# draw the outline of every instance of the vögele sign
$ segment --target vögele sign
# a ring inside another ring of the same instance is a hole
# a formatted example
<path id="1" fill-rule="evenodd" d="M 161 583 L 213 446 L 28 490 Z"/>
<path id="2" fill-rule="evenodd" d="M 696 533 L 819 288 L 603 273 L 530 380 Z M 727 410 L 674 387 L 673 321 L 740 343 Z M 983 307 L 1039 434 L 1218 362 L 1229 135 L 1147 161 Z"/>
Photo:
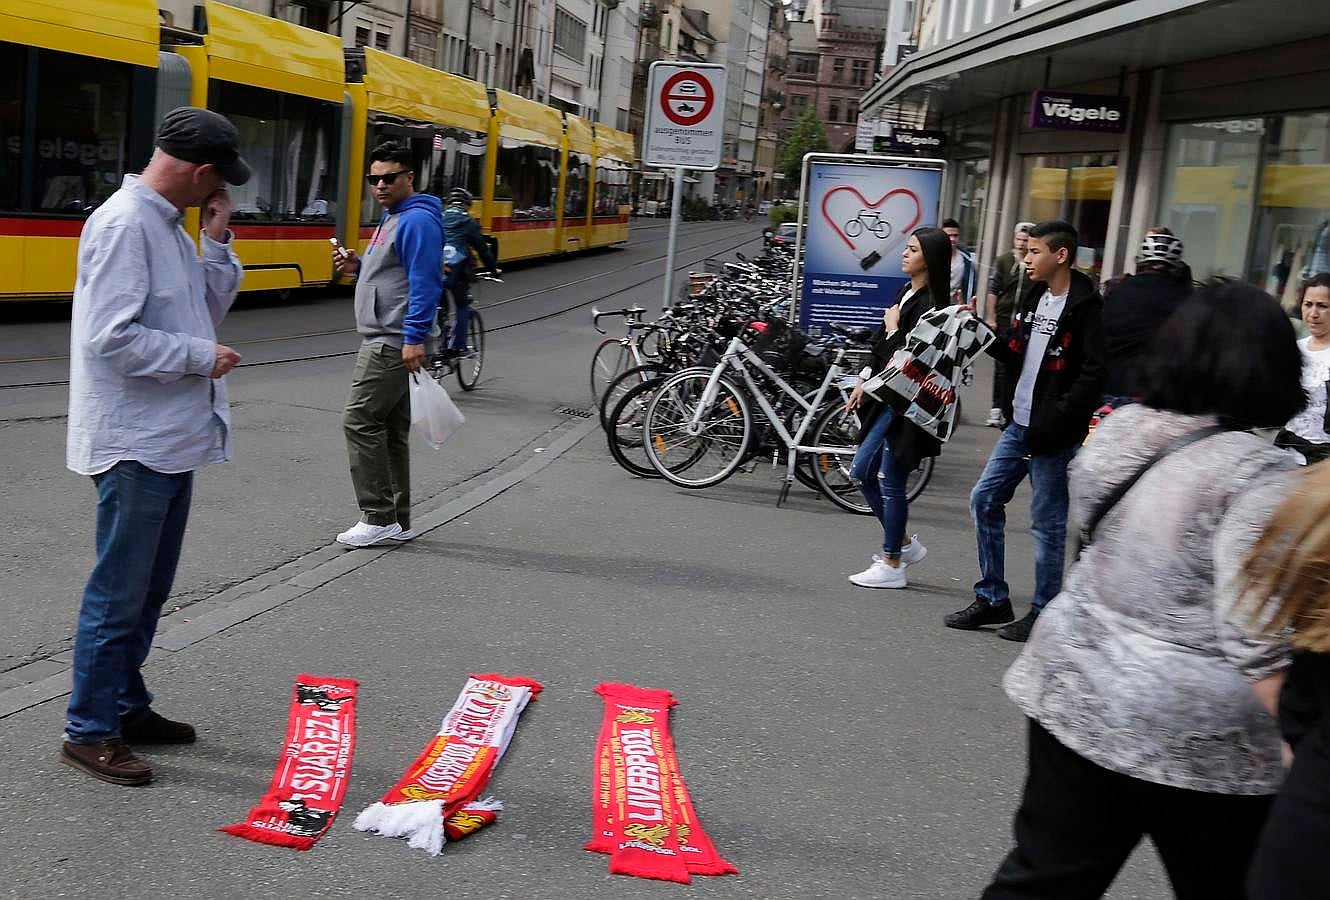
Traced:
<path id="1" fill-rule="evenodd" d="M 1033 92 L 1029 122 L 1031 128 L 1044 128 L 1119 133 L 1125 132 L 1130 99 L 1126 96 L 1082 94 L 1042 90 Z"/>

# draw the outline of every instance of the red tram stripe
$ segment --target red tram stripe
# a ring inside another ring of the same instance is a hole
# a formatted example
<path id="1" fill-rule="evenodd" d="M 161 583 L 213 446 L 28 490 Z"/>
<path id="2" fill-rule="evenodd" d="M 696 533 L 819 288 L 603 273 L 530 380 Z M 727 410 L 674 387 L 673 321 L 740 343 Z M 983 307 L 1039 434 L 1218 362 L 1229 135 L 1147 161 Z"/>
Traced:
<path id="1" fill-rule="evenodd" d="M 491 230 L 495 232 L 530 230 L 554 230 L 557 224 L 554 219 L 542 220 L 513 220 L 508 217 L 495 217 L 492 221 Z"/>
<path id="2" fill-rule="evenodd" d="M 71 238 L 79 238 L 85 220 L 75 219 L 4 218 L 0 217 L 0 236 L 66 237 Z"/>

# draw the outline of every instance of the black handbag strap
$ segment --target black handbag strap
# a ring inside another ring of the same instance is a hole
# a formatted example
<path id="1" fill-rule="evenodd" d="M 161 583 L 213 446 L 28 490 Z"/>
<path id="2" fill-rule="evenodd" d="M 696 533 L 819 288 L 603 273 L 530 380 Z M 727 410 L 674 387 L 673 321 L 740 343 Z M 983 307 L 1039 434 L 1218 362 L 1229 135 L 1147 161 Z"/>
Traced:
<path id="1" fill-rule="evenodd" d="M 1098 526 L 1106 515 L 1117 505 L 1148 470 L 1168 456 L 1192 444 L 1217 434 L 1232 430 L 1224 426 L 1216 424 L 1184 433 L 1168 443 L 1151 457 L 1127 479 L 1116 487 L 1093 511 L 1080 531 L 1080 545 L 1082 549 L 1089 545 Z"/>

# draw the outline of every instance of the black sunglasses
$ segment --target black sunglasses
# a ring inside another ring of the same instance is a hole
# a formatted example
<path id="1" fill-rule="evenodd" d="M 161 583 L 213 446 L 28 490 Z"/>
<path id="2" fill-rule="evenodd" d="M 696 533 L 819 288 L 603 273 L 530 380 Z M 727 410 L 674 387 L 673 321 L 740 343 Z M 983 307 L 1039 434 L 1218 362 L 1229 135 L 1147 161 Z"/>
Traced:
<path id="1" fill-rule="evenodd" d="M 399 176 L 414 172 L 408 169 L 379 175 L 371 174 L 366 176 L 367 182 L 372 186 L 376 186 L 381 182 L 391 186 Z"/>

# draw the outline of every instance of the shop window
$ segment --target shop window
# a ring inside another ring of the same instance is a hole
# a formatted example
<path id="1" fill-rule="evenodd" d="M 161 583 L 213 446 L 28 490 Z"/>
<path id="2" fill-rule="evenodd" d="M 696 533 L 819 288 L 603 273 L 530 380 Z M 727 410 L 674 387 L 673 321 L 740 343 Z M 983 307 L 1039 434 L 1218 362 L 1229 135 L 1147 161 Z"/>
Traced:
<path id="1" fill-rule="evenodd" d="M 233 218 L 239 221 L 276 222 L 334 222 L 338 166 L 339 105 L 328 102 L 220 81 L 211 82 L 209 107 L 228 117 L 240 132 L 241 152 L 253 170 L 252 178 L 244 185 L 229 188 L 234 206 Z"/>
<path id="2" fill-rule="evenodd" d="M 1159 223 L 1171 229 L 1183 239 L 1187 260 L 1197 278 L 1203 279 L 1216 275 L 1243 276 L 1260 155 L 1260 145 L 1267 125 L 1261 118 L 1184 124 L 1170 127 L 1164 182 L 1160 197 Z"/>
<path id="3" fill-rule="evenodd" d="M 1116 153 L 1099 154 L 1070 154 L 1027 156 L 1023 158 L 1021 218 L 1033 221 L 1060 219 L 1070 222 L 1078 231 L 1079 247 L 1075 267 L 1098 278 L 1101 274 L 1116 170 Z"/>
<path id="4" fill-rule="evenodd" d="M 552 148 L 523 143 L 502 137 L 497 162 L 495 198 L 499 200 L 511 200 L 513 207 L 512 220 L 553 220 L 558 176 L 559 152 Z"/>
<path id="5" fill-rule="evenodd" d="M 0 211 L 18 209 L 20 204 L 20 178 L 22 154 L 23 104 L 25 85 L 25 54 L 19 46 L 0 42 Z"/>
<path id="6" fill-rule="evenodd" d="M 1265 160 L 1259 183 L 1258 206 L 1248 278 L 1280 299 L 1291 312 L 1299 307 L 1301 284 L 1313 275 L 1330 271 L 1330 112 L 1288 116 L 1267 120 Z"/>
<path id="7" fill-rule="evenodd" d="M 131 80 L 129 65 L 43 50 L 39 55 L 37 77 L 40 100 L 36 110 L 35 160 L 33 206 L 36 211 L 59 213 L 86 213 L 100 204 L 119 188 L 126 168 L 126 142 Z"/>
<path id="8" fill-rule="evenodd" d="M 372 114 L 366 145 L 367 154 L 380 143 L 391 140 L 407 145 L 412 153 L 416 190 L 432 194 L 443 200 L 454 187 L 466 188 L 478 201 L 482 193 L 482 182 L 487 139 L 485 134 L 458 128 L 376 114 Z M 362 198 L 361 225 L 373 225 L 382 217 L 382 208 L 369 191 L 365 191 Z"/>
<path id="9" fill-rule="evenodd" d="M 565 219 L 584 220 L 588 212 L 590 159 L 590 155 L 578 153 L 568 153 L 568 168 L 565 184 L 565 191 L 563 213 Z"/>
<path id="10" fill-rule="evenodd" d="M 971 249 L 977 247 L 989 182 L 990 162 L 988 158 L 959 160 L 955 165 L 956 179 L 954 189 L 955 205 L 950 215 L 958 220 L 961 226 L 960 246 Z"/>

